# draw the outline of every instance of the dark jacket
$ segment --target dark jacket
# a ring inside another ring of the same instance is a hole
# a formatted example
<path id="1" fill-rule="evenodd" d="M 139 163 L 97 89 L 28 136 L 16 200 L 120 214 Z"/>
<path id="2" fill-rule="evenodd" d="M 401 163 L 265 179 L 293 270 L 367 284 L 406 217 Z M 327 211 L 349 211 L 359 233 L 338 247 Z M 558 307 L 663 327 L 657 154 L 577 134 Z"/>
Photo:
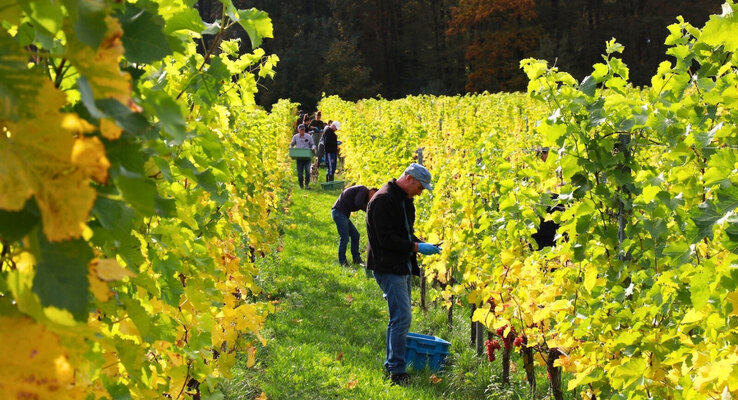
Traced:
<path id="1" fill-rule="evenodd" d="M 334 204 L 332 208 L 335 209 L 348 217 L 350 217 L 351 212 L 362 210 L 367 211 L 369 190 L 366 186 L 360 185 L 356 185 L 345 189 L 340 195 Z"/>
<path id="2" fill-rule="evenodd" d="M 331 127 L 327 127 L 324 131 L 323 136 L 323 140 L 325 149 L 325 153 L 337 153 L 337 136 L 335 132 Z"/>
<path id="3" fill-rule="evenodd" d="M 415 209 L 413 200 L 407 198 L 407 193 L 396 184 L 397 180 L 393 179 L 376 192 L 369 203 L 367 211 L 367 227 L 368 245 L 367 268 L 379 273 L 388 273 L 407 276 L 410 272 L 408 268 L 408 261 L 412 264 L 412 275 L 419 275 L 414 243 L 420 241 L 414 234 Z M 410 232 L 406 228 L 402 204 L 404 203 Z"/>

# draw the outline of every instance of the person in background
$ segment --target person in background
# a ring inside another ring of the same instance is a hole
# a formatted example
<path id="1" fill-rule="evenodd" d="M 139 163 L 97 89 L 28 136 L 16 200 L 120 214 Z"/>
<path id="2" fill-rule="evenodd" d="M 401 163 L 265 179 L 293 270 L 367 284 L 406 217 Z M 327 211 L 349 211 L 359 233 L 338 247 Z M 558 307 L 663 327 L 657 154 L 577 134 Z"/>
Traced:
<path id="1" fill-rule="evenodd" d="M 354 265 L 364 264 L 359 251 L 359 246 L 360 234 L 350 219 L 350 213 L 361 210 L 366 211 L 370 200 L 378 190 L 377 188 L 368 188 L 362 185 L 356 185 L 344 189 L 332 207 L 331 214 L 336 225 L 339 236 L 338 257 L 339 264 L 343 266 L 348 266 L 348 262 L 346 256 L 346 250 L 349 240 L 351 245 L 350 249 Z"/>
<path id="2" fill-rule="evenodd" d="M 299 110 L 297 119 L 294 126 L 294 131 L 296 134 L 298 130 L 298 126 L 304 122 L 301 121 L 303 121 L 305 113 L 303 110 Z"/>
<path id="3" fill-rule="evenodd" d="M 372 271 L 388 305 L 389 317 L 386 333 L 386 357 L 384 366 L 393 384 L 404 386 L 409 384 L 410 378 L 406 371 L 406 340 L 411 322 L 411 291 L 412 275 L 420 275 L 416 257 L 417 252 L 426 255 L 439 254 L 442 250 L 438 246 L 420 241 L 414 234 L 415 210 L 413 198 L 422 193 L 423 189 L 432 190 L 430 172 L 420 164 L 411 163 L 399 179 L 393 179 L 386 184 L 373 196 L 368 205 L 366 222 L 368 239 L 367 268 Z"/>
<path id="4" fill-rule="evenodd" d="M 336 130 L 337 132 L 340 128 L 340 123 L 337 121 L 333 121 L 324 131 L 322 140 L 325 148 L 325 155 L 327 168 L 326 177 L 327 182 L 334 180 L 334 176 L 336 169 L 338 147 Z"/>
<path id="5" fill-rule="evenodd" d="M 319 111 L 317 111 L 313 120 L 312 121 L 308 126 L 308 131 L 313 131 L 322 133 L 323 130 L 326 124 L 325 123 L 321 118 L 322 118 L 322 113 Z"/>
<path id="6" fill-rule="evenodd" d="M 316 149 L 312 136 L 306 133 L 306 128 L 304 124 L 300 124 L 298 127 L 298 133 L 294 135 L 289 146 L 291 148 L 295 147 L 300 148 L 311 149 L 314 153 Z M 299 187 L 309 190 L 310 174 L 309 168 L 311 163 L 310 157 L 305 159 L 296 159 Z"/>

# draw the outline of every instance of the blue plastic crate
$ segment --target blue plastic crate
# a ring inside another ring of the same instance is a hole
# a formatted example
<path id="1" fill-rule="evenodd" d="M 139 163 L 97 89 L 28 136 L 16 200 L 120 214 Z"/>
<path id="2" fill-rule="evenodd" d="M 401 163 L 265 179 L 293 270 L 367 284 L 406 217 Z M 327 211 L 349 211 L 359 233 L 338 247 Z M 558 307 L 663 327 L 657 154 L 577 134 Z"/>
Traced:
<path id="1" fill-rule="evenodd" d="M 405 361 L 408 366 L 412 366 L 416 370 L 424 369 L 427 365 L 433 371 L 439 370 L 445 361 L 446 356 L 449 354 L 449 347 L 451 343 L 435 336 L 426 335 L 409 332 L 406 341 L 406 356 Z"/>

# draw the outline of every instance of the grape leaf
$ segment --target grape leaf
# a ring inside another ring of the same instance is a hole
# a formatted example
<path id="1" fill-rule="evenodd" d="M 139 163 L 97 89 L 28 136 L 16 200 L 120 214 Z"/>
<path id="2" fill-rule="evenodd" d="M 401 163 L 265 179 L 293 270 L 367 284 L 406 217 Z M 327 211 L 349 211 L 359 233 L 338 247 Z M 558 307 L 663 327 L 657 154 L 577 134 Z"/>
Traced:
<path id="1" fill-rule="evenodd" d="M 54 87 L 52 82 L 45 80 L 36 102 L 36 118 L 32 120 L 23 120 L 18 123 L 7 123 L 8 135 L 0 135 L 0 209 L 15 211 L 22 209 L 27 199 L 34 195 L 41 213 L 45 234 L 49 240 L 55 241 L 78 237 L 93 205 L 96 193 L 89 185 L 91 174 L 98 175 L 105 169 L 105 157 L 101 147 L 89 149 L 97 162 L 87 158 L 75 160 L 85 165 L 77 164 L 73 158 L 75 146 L 79 140 L 73 137 L 92 127 L 80 121 L 76 114 L 61 113 L 57 111 L 66 103 L 66 95 Z"/>
<path id="2" fill-rule="evenodd" d="M 99 0 L 83 0 L 67 5 L 67 10 L 76 15 L 74 29 L 76 36 L 80 41 L 93 49 L 97 49 L 101 44 L 106 36 L 107 28 L 106 20 L 107 12 L 107 5 L 105 1 Z M 76 9 L 73 5 L 77 5 Z"/>
<path id="3" fill-rule="evenodd" d="M 200 33 L 205 29 L 205 25 L 202 20 L 197 10 L 193 8 L 182 8 L 169 18 L 167 18 L 164 28 L 165 33 L 170 34 L 180 30 L 188 30 L 193 32 Z"/>
<path id="4" fill-rule="evenodd" d="M 735 32 L 738 28 L 738 21 L 735 13 L 731 13 L 726 16 L 722 16 L 712 15 L 703 28 L 700 38 L 701 41 L 715 47 L 724 45 L 727 52 L 735 52 L 738 48 L 738 35 L 735 35 Z"/>
<path id="5" fill-rule="evenodd" d="M 64 30 L 69 37 L 65 56 L 81 75 L 85 77 L 91 88 L 95 99 L 113 98 L 125 105 L 129 105 L 131 90 L 131 75 L 122 71 L 119 66 L 119 62 L 125 50 L 122 44 L 121 39 L 123 32 L 121 27 L 117 20 L 111 17 L 106 17 L 107 30 L 98 48 L 93 48 L 79 40 L 69 29 Z"/>
<path id="6" fill-rule="evenodd" d="M 172 53 L 172 51 L 163 32 L 164 22 L 161 17 L 148 11 L 140 9 L 129 4 L 126 4 L 126 9 L 123 15 L 118 16 L 124 32 L 122 38 L 125 49 L 125 56 L 130 62 L 143 64 L 155 62 Z"/>
<path id="7" fill-rule="evenodd" d="M 13 318 L 5 316 L 0 316 L 0 352 L 3 362 L 0 366 L 0 374 L 3 378 L 2 393 L 4 399 L 34 398 L 39 399 L 84 398 L 84 388 L 75 388 L 75 370 L 70 364 L 69 349 L 63 346 L 58 335 L 48 330 L 45 326 L 26 317 Z"/>
<path id="8" fill-rule="evenodd" d="M 258 48 L 261 44 L 263 38 L 273 38 L 273 28 L 272 23 L 266 12 L 252 8 L 248 10 L 238 10 L 238 23 L 245 29 L 249 36 L 253 48 Z"/>
<path id="9" fill-rule="evenodd" d="M 43 79 L 41 75 L 27 68 L 26 63 L 28 58 L 22 47 L 4 30 L 0 29 L 0 48 L 4 49 L 0 55 L 0 125 L 4 119 L 16 121 L 20 118 L 30 118 L 36 109 L 34 103 Z"/>
<path id="10" fill-rule="evenodd" d="M 38 263 L 36 267 L 36 272 L 33 282 L 33 290 L 38 296 L 44 306 L 53 306 L 70 311 L 77 321 L 86 321 L 89 291 L 88 270 L 88 264 L 93 258 L 93 252 L 87 243 L 81 239 L 68 240 L 56 243 L 48 242 L 43 236 L 39 234 L 40 252 L 37 256 Z"/>
<path id="11" fill-rule="evenodd" d="M 32 199 L 27 202 L 22 210 L 15 212 L 11 212 L 0 210 L 0 238 L 9 241 L 16 241 L 21 239 L 29 233 L 38 223 L 40 219 L 38 207 Z"/>

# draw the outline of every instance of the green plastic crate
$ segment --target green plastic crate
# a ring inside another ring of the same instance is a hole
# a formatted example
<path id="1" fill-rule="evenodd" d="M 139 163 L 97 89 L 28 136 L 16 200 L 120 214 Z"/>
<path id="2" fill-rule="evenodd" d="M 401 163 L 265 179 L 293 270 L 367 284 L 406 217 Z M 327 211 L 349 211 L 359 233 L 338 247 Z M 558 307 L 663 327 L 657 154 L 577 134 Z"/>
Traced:
<path id="1" fill-rule="evenodd" d="M 311 149 L 297 148 L 290 148 L 289 151 L 289 156 L 294 159 L 311 159 L 313 154 Z"/>
<path id="2" fill-rule="evenodd" d="M 343 189 L 345 185 L 345 181 L 332 181 L 328 182 L 322 182 L 320 187 L 324 190 L 328 190 Z"/>

